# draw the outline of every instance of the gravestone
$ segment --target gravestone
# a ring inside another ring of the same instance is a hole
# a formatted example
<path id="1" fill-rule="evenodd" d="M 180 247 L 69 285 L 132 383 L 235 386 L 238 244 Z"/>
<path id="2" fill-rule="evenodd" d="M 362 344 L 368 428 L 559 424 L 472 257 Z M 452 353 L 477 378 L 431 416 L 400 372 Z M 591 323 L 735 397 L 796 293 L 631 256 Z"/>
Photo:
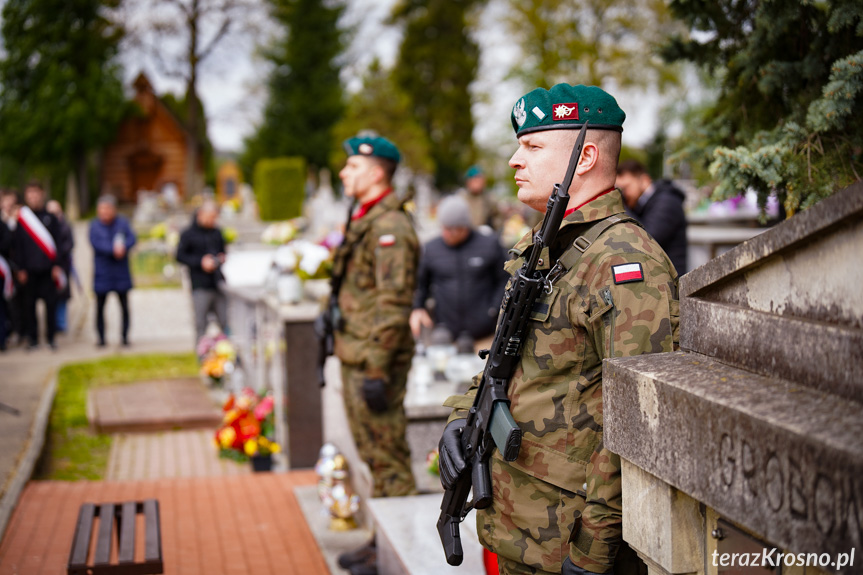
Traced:
<path id="1" fill-rule="evenodd" d="M 804 554 L 810 568 L 812 557 L 824 571 L 861 572 L 863 560 L 863 309 L 863 184 L 858 183 L 680 278 L 681 351 L 605 361 L 603 387 L 606 446 L 621 456 L 623 472 L 623 536 L 648 563 L 652 573 L 716 573 L 723 554 L 747 548 L 763 553 Z M 784 566 L 782 573 L 804 573 L 796 558 L 793 566 Z M 847 564 L 856 550 L 856 565 Z"/>

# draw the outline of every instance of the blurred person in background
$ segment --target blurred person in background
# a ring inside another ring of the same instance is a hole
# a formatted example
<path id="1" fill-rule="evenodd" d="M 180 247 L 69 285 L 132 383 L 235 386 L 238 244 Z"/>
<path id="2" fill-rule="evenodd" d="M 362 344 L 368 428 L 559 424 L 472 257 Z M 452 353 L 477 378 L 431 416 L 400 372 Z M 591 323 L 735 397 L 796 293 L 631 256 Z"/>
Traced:
<path id="1" fill-rule="evenodd" d="M 68 302 L 71 297 L 71 286 L 73 274 L 73 260 L 74 238 L 72 229 L 65 217 L 60 203 L 56 200 L 49 200 L 46 205 L 46 210 L 55 216 L 59 224 L 58 253 L 66 254 L 57 263 L 62 268 L 66 278 L 58 292 L 56 325 L 57 331 L 62 333 L 67 331 L 67 312 Z"/>
<path id="2" fill-rule="evenodd" d="M 30 183 L 25 190 L 25 205 L 18 210 L 17 224 L 13 236 L 13 263 L 23 299 L 23 327 L 29 341 L 29 350 L 37 349 L 39 342 L 39 336 L 36 311 L 37 300 L 42 299 L 45 304 L 45 323 L 47 344 L 52 349 L 56 349 L 55 337 L 56 329 L 56 311 L 58 291 L 63 288 L 67 279 L 59 263 L 65 260 L 68 254 L 62 250 L 66 247 L 60 244 L 60 226 L 56 217 L 45 209 L 46 193 L 39 183 Z"/>
<path id="3" fill-rule="evenodd" d="M 129 250 L 136 244 L 136 237 L 127 219 L 117 213 L 116 199 L 109 195 L 102 195 L 97 202 L 97 218 L 90 223 L 89 239 L 94 251 L 94 274 L 93 285 L 97 300 L 96 328 L 98 337 L 98 346 L 103 348 L 106 344 L 104 310 L 108 295 L 112 292 L 116 294 L 120 303 L 122 315 L 121 341 L 123 346 L 129 346 L 128 334 L 130 321 L 128 301 L 128 293 L 133 287 L 129 264 Z"/>
<path id="4" fill-rule="evenodd" d="M 663 179 L 653 182 L 643 165 L 635 160 L 627 160 L 620 163 L 617 169 L 616 187 L 621 190 L 626 206 L 626 212 L 640 222 L 648 233 L 652 236 L 668 255 L 680 276 L 688 272 L 687 263 L 688 242 L 687 237 L 687 221 L 683 206 L 686 195 L 669 180 Z"/>
<path id="5" fill-rule="evenodd" d="M 419 337 L 421 329 L 441 325 L 446 327 L 453 339 L 467 332 L 474 340 L 493 335 L 504 287 L 509 276 L 504 269 L 506 253 L 495 236 L 476 233 L 466 200 L 456 194 L 443 199 L 438 206 L 437 214 L 441 227 L 441 235 L 425 244 L 420 259 L 417 284 L 410 320 L 411 329 L 415 338 Z M 429 298 L 434 300 L 433 319 L 427 308 Z"/>
<path id="6" fill-rule="evenodd" d="M 0 219 L 6 226 L 10 234 L 10 242 L 7 248 L 7 262 L 12 269 L 12 283 L 13 295 L 7 301 L 6 309 L 8 330 L 6 334 L 8 344 L 12 346 L 24 341 L 23 314 L 24 305 L 22 292 L 19 288 L 12 257 L 12 235 L 17 226 L 17 217 L 22 201 L 19 193 L 13 189 L 8 189 L 0 192 Z"/>
<path id="7" fill-rule="evenodd" d="M 500 234 L 503 224 L 501 214 L 496 201 L 486 189 L 486 178 L 482 170 L 477 164 L 469 168 L 465 175 L 465 188 L 461 195 L 466 201 L 473 227 L 478 230 L 486 232 L 492 231 Z"/>
<path id="8" fill-rule="evenodd" d="M 0 352 L 6 351 L 6 343 L 9 330 L 8 319 L 9 300 L 11 300 L 14 290 L 14 279 L 12 269 L 9 263 L 12 243 L 12 233 L 7 226 L 4 220 L 0 218 Z"/>
<path id="9" fill-rule="evenodd" d="M 191 283 L 197 341 L 205 334 L 208 323 L 208 313 L 213 313 L 223 333 L 227 333 L 227 298 L 219 285 L 225 280 L 220 269 L 225 260 L 225 243 L 221 229 L 217 225 L 219 210 L 215 202 L 207 200 L 198 209 L 192 219 L 191 225 L 181 233 L 176 255 L 176 260 L 188 267 Z"/>

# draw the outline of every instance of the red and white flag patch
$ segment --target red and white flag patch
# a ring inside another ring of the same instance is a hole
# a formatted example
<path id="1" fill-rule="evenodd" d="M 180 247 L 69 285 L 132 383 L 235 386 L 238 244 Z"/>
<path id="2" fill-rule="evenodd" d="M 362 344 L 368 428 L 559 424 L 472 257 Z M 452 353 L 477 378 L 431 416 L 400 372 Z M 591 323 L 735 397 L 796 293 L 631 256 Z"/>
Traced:
<path id="1" fill-rule="evenodd" d="M 632 263 L 612 266 L 612 270 L 615 284 L 619 284 L 643 281 L 644 279 L 642 267 L 640 263 Z"/>
<path id="2" fill-rule="evenodd" d="M 379 245 L 383 247 L 387 247 L 395 245 L 396 241 L 396 236 L 392 234 L 387 234 L 379 237 Z"/>
<path id="3" fill-rule="evenodd" d="M 578 103 L 559 103 L 552 106 L 553 119 L 554 121 L 573 120 L 579 120 L 578 109 Z"/>

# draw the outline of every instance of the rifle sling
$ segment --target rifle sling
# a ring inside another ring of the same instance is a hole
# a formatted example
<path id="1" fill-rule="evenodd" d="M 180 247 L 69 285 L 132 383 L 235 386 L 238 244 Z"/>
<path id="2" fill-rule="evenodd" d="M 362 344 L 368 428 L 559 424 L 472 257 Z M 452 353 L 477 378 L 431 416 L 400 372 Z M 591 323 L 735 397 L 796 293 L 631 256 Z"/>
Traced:
<path id="1" fill-rule="evenodd" d="M 590 246 L 608 229 L 616 224 L 628 221 L 638 224 L 634 219 L 626 215 L 619 215 L 615 214 L 595 223 L 583 234 L 578 236 L 573 243 L 560 257 L 552 270 L 555 276 L 551 281 L 552 284 L 560 277 L 566 273 L 575 266 Z"/>

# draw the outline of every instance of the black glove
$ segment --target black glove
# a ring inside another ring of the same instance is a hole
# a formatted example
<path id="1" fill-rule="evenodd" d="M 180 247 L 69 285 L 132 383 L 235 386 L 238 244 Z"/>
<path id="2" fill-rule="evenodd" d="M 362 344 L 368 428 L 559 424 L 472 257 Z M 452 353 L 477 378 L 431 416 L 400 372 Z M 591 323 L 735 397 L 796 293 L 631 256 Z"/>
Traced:
<path id="1" fill-rule="evenodd" d="M 564 559 L 562 566 L 561 575 L 600 575 L 595 573 L 576 566 L 573 564 L 569 556 Z"/>
<path id="2" fill-rule="evenodd" d="M 388 408 L 388 404 L 386 394 L 386 386 L 384 381 L 378 378 L 372 379 L 366 378 L 363 383 L 362 390 L 363 396 L 370 411 L 374 413 L 384 413 Z"/>
<path id="3" fill-rule="evenodd" d="M 461 444 L 461 437 L 466 423 L 466 419 L 457 419 L 450 422 L 445 428 L 439 443 L 439 466 L 441 483 L 445 490 L 451 489 L 465 469 L 466 465 Z"/>

